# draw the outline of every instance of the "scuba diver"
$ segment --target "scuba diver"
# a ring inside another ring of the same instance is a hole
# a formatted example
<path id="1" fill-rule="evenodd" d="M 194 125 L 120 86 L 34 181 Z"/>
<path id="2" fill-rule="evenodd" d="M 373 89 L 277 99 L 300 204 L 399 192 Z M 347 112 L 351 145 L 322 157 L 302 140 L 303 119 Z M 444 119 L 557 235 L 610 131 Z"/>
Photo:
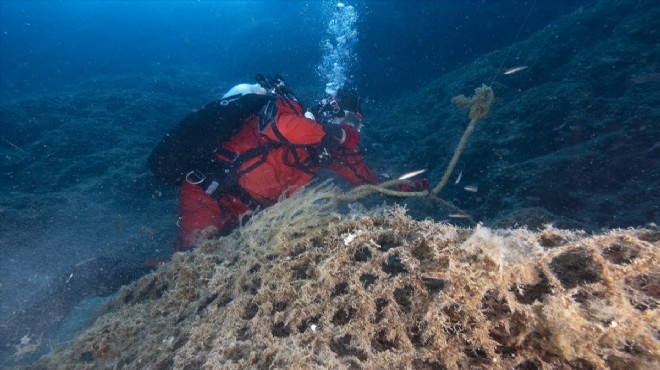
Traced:
<path id="1" fill-rule="evenodd" d="M 259 75 L 255 85 L 243 84 L 235 86 L 218 101 L 206 105 L 186 118 L 162 140 L 149 157 L 149 164 L 155 176 L 167 182 L 180 185 L 179 222 L 180 232 L 174 251 L 189 249 L 202 240 L 230 233 L 238 224 L 242 216 L 274 204 L 283 196 L 289 196 L 309 183 L 321 169 L 326 168 L 352 185 L 377 184 L 377 178 L 364 162 L 361 150 L 358 146 L 362 121 L 359 99 L 353 91 L 340 90 L 333 96 L 329 95 L 306 111 L 280 76 L 265 78 Z"/>
<path id="2" fill-rule="evenodd" d="M 165 136 L 148 157 L 148 165 L 157 178 L 167 183 L 179 186 L 179 232 L 174 251 L 191 250 L 199 241 L 228 234 L 239 225 L 241 217 L 274 204 L 283 196 L 289 196 L 311 182 L 319 171 L 326 168 L 352 185 L 377 184 L 377 178 L 365 163 L 359 145 L 362 118 L 359 100 L 355 92 L 341 89 L 318 102 L 307 111 L 279 75 L 269 79 L 257 75 L 257 84 L 241 84 L 232 88 L 220 99 L 206 105 L 190 114 Z M 0 333 L 1 353 L 11 352 L 32 336 L 42 333 L 46 339 L 56 332 L 60 324 L 84 297 L 91 296 L 107 296 L 151 271 L 168 259 L 155 259 L 142 262 L 100 257 L 76 265 L 73 269 L 55 278 L 51 288 L 38 303 L 22 309 L 2 324 Z M 413 192 L 429 184 L 427 180 L 404 190 Z"/>

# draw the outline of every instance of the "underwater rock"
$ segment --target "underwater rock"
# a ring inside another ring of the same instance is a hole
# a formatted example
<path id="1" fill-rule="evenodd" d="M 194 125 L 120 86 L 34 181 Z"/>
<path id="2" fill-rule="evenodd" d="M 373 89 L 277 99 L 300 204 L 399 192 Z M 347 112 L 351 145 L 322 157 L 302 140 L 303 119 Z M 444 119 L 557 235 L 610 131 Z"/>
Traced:
<path id="1" fill-rule="evenodd" d="M 657 31 L 660 27 L 660 9 L 655 0 L 630 1 L 604 0 L 594 2 L 560 18 L 535 34 L 512 45 L 478 57 L 475 61 L 439 77 L 374 111 L 369 120 L 375 122 L 406 122 L 404 131 L 399 124 L 371 125 L 364 133 L 366 143 L 388 144 L 371 146 L 366 159 L 391 158 L 390 171 L 404 172 L 411 169 L 425 168 L 430 179 L 441 175 L 465 127 L 465 114 L 454 109 L 450 103 L 451 97 L 485 83 L 491 85 L 496 97 L 488 117 L 480 122 L 465 149 L 457 168 L 463 175 L 463 182 L 448 184 L 439 195 L 467 212 L 475 219 L 497 228 L 502 220 L 516 218 L 520 208 L 547 210 L 553 224 L 573 228 L 578 224 L 591 231 L 604 227 L 633 227 L 649 222 L 660 223 L 660 157 L 658 153 L 660 138 L 660 96 L 657 92 L 660 80 L 655 66 L 660 62 Z M 479 192 L 471 193 L 463 190 L 470 180 L 479 183 Z M 501 73 L 508 67 L 523 65 L 529 68 L 508 75 Z M 536 224 L 518 223 L 536 229 Z"/>

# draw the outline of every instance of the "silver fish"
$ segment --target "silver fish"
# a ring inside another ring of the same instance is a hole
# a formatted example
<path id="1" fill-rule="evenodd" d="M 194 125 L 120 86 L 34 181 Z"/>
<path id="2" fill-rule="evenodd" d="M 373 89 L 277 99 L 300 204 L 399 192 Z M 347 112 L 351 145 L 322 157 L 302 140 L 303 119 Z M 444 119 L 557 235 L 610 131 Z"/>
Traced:
<path id="1" fill-rule="evenodd" d="M 455 184 L 458 184 L 460 182 L 462 175 L 462 171 L 461 171 L 458 176 L 455 182 Z"/>
<path id="2" fill-rule="evenodd" d="M 426 172 L 426 169 L 423 169 L 414 171 L 406 173 L 397 178 L 400 180 L 403 180 L 408 179 L 423 173 Z"/>
<path id="3" fill-rule="evenodd" d="M 503 73 L 504 75 L 508 75 L 513 74 L 519 72 L 528 68 L 528 66 L 522 65 L 523 66 L 518 66 L 506 69 Z"/>
<path id="4" fill-rule="evenodd" d="M 466 214 L 460 213 L 452 213 L 448 215 L 448 217 L 453 218 L 469 218 L 470 216 Z"/>
<path id="5" fill-rule="evenodd" d="M 475 192 L 475 194 L 478 190 L 478 187 L 475 185 L 468 185 L 464 187 L 464 190 L 470 192 Z"/>

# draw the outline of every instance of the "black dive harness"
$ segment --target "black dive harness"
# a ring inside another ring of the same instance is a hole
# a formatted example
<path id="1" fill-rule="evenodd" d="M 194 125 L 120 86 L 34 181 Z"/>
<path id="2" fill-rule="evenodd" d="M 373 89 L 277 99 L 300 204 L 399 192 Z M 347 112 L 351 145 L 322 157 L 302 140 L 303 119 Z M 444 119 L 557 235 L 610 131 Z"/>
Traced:
<path id="1" fill-rule="evenodd" d="M 273 149 L 282 145 L 278 143 L 268 143 L 251 149 L 243 153 L 235 153 L 220 146 L 216 152 L 230 159 L 229 162 L 218 159 L 214 159 L 215 166 L 202 170 L 197 169 L 189 172 L 185 177 L 185 181 L 191 184 L 200 186 L 207 195 L 219 201 L 222 196 L 226 194 L 231 194 L 240 200 L 252 210 L 261 204 L 238 184 L 238 179 L 244 174 L 250 172 L 261 165 L 265 162 L 269 152 Z M 256 162 L 242 170 L 239 171 L 243 164 L 255 158 L 259 158 Z M 216 191 L 219 189 L 223 191 Z"/>
<path id="2" fill-rule="evenodd" d="M 271 124 L 273 131 L 281 143 L 273 141 L 248 150 L 243 153 L 236 153 L 226 149 L 221 144 L 209 155 L 213 158 L 196 169 L 189 172 L 185 175 L 185 181 L 191 184 L 200 186 L 207 195 L 219 201 L 223 195 L 228 194 L 233 195 L 251 209 L 255 209 L 261 204 L 238 184 L 238 179 L 246 173 L 250 172 L 263 164 L 266 160 L 271 150 L 284 145 L 288 146 L 284 153 L 284 160 L 285 164 L 311 174 L 315 173 L 313 168 L 319 166 L 315 149 L 304 146 L 310 155 L 308 160 L 302 164 L 296 150 L 297 145 L 293 145 L 280 133 L 275 124 Z M 292 102 L 302 105 L 279 75 L 269 78 L 265 78 L 261 75 L 257 75 L 256 80 L 262 87 L 268 91 L 269 98 L 258 112 L 260 117 L 259 130 L 261 131 L 274 121 L 277 111 L 276 100 L 281 97 L 298 115 L 302 114 Z M 226 105 L 241 98 L 241 94 L 222 99 L 220 103 Z M 246 168 L 241 170 L 244 164 L 255 158 L 259 159 Z M 228 159 L 228 161 L 219 159 L 215 154 L 219 154 Z"/>

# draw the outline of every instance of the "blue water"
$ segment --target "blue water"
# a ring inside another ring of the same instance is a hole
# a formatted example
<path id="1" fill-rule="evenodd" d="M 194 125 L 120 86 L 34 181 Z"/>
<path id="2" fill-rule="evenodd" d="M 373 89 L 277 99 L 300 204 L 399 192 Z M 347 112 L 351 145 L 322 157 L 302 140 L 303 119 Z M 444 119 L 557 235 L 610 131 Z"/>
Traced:
<path id="1" fill-rule="evenodd" d="M 286 73 L 292 85 L 316 78 L 316 67 L 320 60 L 326 20 L 330 18 L 335 2 L 321 1 L 231 1 L 4 1 L 0 2 L 2 21 L 2 55 L 0 59 L 2 99 L 11 99 L 21 94 L 97 77 L 132 72 L 148 75 L 165 68 L 184 69 L 196 68 L 219 72 L 231 79 L 246 79 L 257 73 Z M 355 55 L 359 60 L 353 73 L 364 95 L 379 97 L 415 87 L 433 77 L 470 62 L 477 56 L 510 44 L 519 30 L 525 16 L 532 5 L 532 1 L 354 1 L 354 5 L 360 15 L 358 23 L 359 41 L 355 48 Z M 523 39 L 560 15 L 575 9 L 587 1 L 539 1 L 519 37 Z"/>
<path id="2" fill-rule="evenodd" d="M 381 177 L 424 168 L 433 183 L 438 181 L 464 127 L 465 116 L 458 118 L 439 107 L 449 105 L 450 94 L 469 93 L 476 87 L 497 77 L 495 123 L 479 127 L 443 196 L 492 226 L 510 227 L 519 223 L 496 223 L 501 211 L 525 207 L 553 211 L 562 226 L 596 228 L 637 226 L 658 220 L 658 140 L 658 35 L 633 23 L 617 28 L 642 48 L 622 56 L 613 44 L 604 43 L 603 54 L 588 56 L 564 67 L 562 63 L 611 32 L 616 18 L 593 21 L 593 28 L 559 29 L 562 36 L 532 52 L 534 45 L 520 44 L 540 33 L 566 14 L 581 14 L 591 1 L 575 0 L 347 1 L 351 19 L 344 18 L 335 1 L 0 1 L 0 318 L 0 332 L 20 312 L 36 302 L 76 265 L 102 255 L 134 261 L 169 256 L 177 233 L 177 189 L 156 183 L 146 167 L 146 158 L 155 144 L 191 110 L 218 97 L 236 83 L 253 82 L 254 75 L 280 73 L 307 103 L 342 85 L 356 87 L 365 101 L 364 145 L 367 159 Z M 66 326 L 50 336 L 63 341 L 90 320 L 98 301 L 91 298 L 77 310 L 85 315 L 66 317 Z M 418 203 L 410 210 L 415 216 L 447 221 L 446 211 Z M 11 363 L 17 341 L 0 344 L 0 364 Z M 428 85 L 467 66 L 475 72 L 461 72 L 465 79 Z M 546 221 L 544 212 L 525 216 L 535 227 Z M 526 63 L 530 67 L 510 76 L 499 70 Z M 23 325 L 26 336 L 34 339 L 39 329 Z M 417 101 L 405 101 L 421 91 L 431 91 Z M 494 55 L 484 68 L 483 55 Z M 466 184 L 480 189 L 464 191 Z M 448 83 L 455 91 L 442 90 Z M 631 110 L 631 101 L 641 105 Z"/>

